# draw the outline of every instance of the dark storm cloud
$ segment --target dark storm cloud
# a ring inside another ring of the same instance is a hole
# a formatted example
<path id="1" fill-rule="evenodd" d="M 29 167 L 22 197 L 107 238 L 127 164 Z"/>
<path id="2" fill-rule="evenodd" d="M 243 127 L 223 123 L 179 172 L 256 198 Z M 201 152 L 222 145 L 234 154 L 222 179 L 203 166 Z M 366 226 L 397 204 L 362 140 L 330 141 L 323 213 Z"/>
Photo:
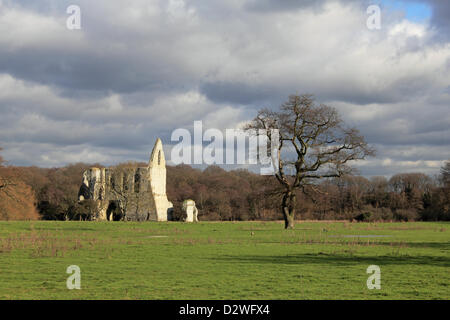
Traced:
<path id="1" fill-rule="evenodd" d="M 432 6 L 433 10 L 431 21 L 431 23 L 439 29 L 438 38 L 445 41 L 449 39 L 450 35 L 450 2 L 443 0 L 426 0 Z"/>
<path id="2" fill-rule="evenodd" d="M 413 99 L 424 95 L 429 88 L 429 84 L 428 80 L 417 77 L 406 78 L 400 78 L 393 83 L 388 87 L 382 86 L 378 88 L 364 88 L 354 89 L 359 84 L 345 81 L 337 82 L 335 80 L 323 79 L 320 84 L 309 82 L 308 74 L 303 74 L 300 70 L 298 79 L 289 79 L 283 83 L 273 83 L 268 82 L 263 84 L 232 82 L 226 82 L 222 81 L 206 83 L 200 87 L 200 91 L 204 94 L 212 101 L 219 103 L 231 103 L 242 104 L 252 106 L 271 105 L 276 108 L 291 94 L 300 92 L 313 93 L 317 99 L 322 101 L 337 100 L 359 105 L 395 103 L 401 101 Z"/>
<path id="3" fill-rule="evenodd" d="M 145 90 L 171 89 L 170 80 L 174 81 L 173 86 L 182 79 L 176 79 L 179 75 L 176 70 L 171 70 L 163 65 L 150 59 L 143 60 L 139 57 L 126 61 L 134 54 L 131 50 L 129 55 L 126 51 L 119 55 L 105 51 L 99 54 L 89 52 L 73 53 L 69 52 L 53 53 L 46 51 L 36 51 L 18 52 L 10 56 L 4 52 L 0 56 L 0 70 L 18 78 L 73 90 L 98 91 L 106 93 L 110 90 L 119 93 L 126 93 Z"/>
<path id="4" fill-rule="evenodd" d="M 264 87 L 246 83 L 232 82 L 224 82 L 220 82 L 203 84 L 200 88 L 201 92 L 207 96 L 210 100 L 221 103 L 231 103 L 249 105 L 256 105 L 259 103 L 268 102 L 275 98 L 273 90 Z"/>

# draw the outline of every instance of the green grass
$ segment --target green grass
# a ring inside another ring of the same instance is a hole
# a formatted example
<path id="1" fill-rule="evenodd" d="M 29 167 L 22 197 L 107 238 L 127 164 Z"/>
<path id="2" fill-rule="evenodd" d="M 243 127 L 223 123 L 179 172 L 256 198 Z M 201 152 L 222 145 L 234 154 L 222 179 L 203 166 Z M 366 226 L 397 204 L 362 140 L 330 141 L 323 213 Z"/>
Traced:
<path id="1" fill-rule="evenodd" d="M 282 224 L 275 222 L 203 223 L 191 224 L 176 223 L 84 222 L 0 222 L 0 299 L 450 299 L 450 223 L 377 223 L 309 222 L 297 223 L 295 230 L 284 231 Z M 66 267 L 77 264 L 81 269 L 81 290 L 67 290 L 66 285 Z M 366 284 L 368 276 L 366 270 L 369 265 L 378 265 L 381 269 L 381 290 L 368 290 Z M 383 237 L 359 237 L 369 235 Z"/>

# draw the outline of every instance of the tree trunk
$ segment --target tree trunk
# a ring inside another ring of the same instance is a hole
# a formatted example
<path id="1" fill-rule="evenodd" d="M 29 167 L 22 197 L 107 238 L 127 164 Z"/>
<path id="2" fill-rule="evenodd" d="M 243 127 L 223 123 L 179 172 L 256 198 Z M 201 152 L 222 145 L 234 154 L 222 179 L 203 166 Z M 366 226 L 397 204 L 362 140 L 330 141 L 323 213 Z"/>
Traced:
<path id="1" fill-rule="evenodd" d="M 295 211 L 296 197 L 295 193 L 287 190 L 283 197 L 282 204 L 282 210 L 285 222 L 285 229 L 292 229 L 294 228 L 295 216 Z"/>

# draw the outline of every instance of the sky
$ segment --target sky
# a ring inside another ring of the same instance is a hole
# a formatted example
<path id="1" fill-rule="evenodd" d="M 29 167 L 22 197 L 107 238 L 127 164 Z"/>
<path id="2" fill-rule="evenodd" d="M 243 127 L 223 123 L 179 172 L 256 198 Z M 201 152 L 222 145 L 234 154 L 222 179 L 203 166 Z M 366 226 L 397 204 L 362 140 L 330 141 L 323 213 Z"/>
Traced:
<path id="1" fill-rule="evenodd" d="M 171 133 L 178 128 L 192 129 L 194 121 L 203 121 L 204 128 L 238 128 L 255 116 L 258 109 L 265 107 L 276 108 L 292 94 L 312 93 L 317 101 L 337 108 L 347 124 L 356 127 L 377 150 L 377 156 L 353 164 L 365 176 L 389 176 L 401 172 L 423 172 L 434 176 L 450 155 L 450 2 L 438 0 L 372 0 L 283 0 L 232 0 L 222 1 L 200 0 L 137 0 L 130 2 L 106 0 L 87 1 L 63 0 L 0 0 L 0 145 L 3 157 L 12 165 L 55 167 L 80 162 L 110 165 L 128 160 L 147 161 L 156 138 L 162 138 L 169 164 L 171 148 L 178 142 L 171 142 Z M 67 9 L 71 4 L 81 7 L 81 30 L 70 30 L 66 27 Z M 367 29 L 367 6 L 377 4 L 381 9 L 381 29 Z"/>
<path id="2" fill-rule="evenodd" d="M 433 12 L 433 7 L 426 1 L 412 1 L 390 0 L 383 0 L 376 2 L 374 2 L 385 10 L 398 11 L 402 11 L 406 19 L 412 22 L 421 23 L 427 22 L 432 16 Z"/>

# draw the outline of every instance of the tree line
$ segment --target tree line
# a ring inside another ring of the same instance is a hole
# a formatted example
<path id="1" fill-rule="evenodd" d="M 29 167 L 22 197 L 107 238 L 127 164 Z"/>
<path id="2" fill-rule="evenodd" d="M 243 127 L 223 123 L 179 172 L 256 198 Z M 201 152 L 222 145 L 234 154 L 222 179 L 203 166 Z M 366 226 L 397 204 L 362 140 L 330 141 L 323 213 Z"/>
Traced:
<path id="1" fill-rule="evenodd" d="M 403 173 L 395 175 L 388 179 L 381 176 L 368 179 L 362 176 L 350 175 L 323 179 L 315 185 L 307 186 L 302 190 L 296 190 L 296 219 L 378 221 L 450 220 L 450 160 L 442 168 L 438 177 L 431 177 L 421 173 Z M 174 203 L 175 216 L 180 217 L 182 202 L 187 199 L 194 199 L 199 210 L 199 220 L 241 221 L 246 220 L 279 220 L 284 218 L 279 206 L 283 193 L 282 187 L 274 176 L 262 176 L 246 170 L 227 171 L 217 166 L 211 166 L 203 170 L 193 168 L 187 165 L 167 166 L 167 192 L 169 200 Z M 7 166 L 0 156 L 0 220 L 81 220 L 88 219 L 93 209 L 89 202 L 78 203 L 78 195 L 83 172 L 90 167 L 103 167 L 99 164 L 90 164 L 78 163 L 59 168 L 46 168 Z M 135 166 L 147 166 L 142 163 L 136 163 Z"/>
<path id="2" fill-rule="evenodd" d="M 180 218 L 182 201 L 192 198 L 197 204 L 200 220 L 272 220 L 284 219 L 286 228 L 293 228 L 295 219 L 347 219 L 361 221 L 380 221 L 449 220 L 449 161 L 442 169 L 440 179 L 435 179 L 421 173 L 405 173 L 395 175 L 388 180 L 384 177 L 367 178 L 355 175 L 351 163 L 375 155 L 375 151 L 356 128 L 347 126 L 334 107 L 316 103 L 312 94 L 289 95 L 288 100 L 277 109 L 266 108 L 259 110 L 255 118 L 243 128 L 253 135 L 261 135 L 267 138 L 267 148 L 274 164 L 274 176 L 261 176 L 244 170 L 226 171 L 216 166 L 210 166 L 202 172 L 185 165 L 167 168 L 167 194 L 174 204 L 174 216 Z M 55 169 L 0 167 L 0 219 L 34 219 L 38 217 L 49 220 L 90 219 L 96 207 L 92 201 L 78 202 L 78 190 L 82 173 L 90 166 L 82 163 Z M 117 166 L 123 169 L 144 164 L 128 162 Z M 0 166 L 4 163 L 0 157 Z"/>

